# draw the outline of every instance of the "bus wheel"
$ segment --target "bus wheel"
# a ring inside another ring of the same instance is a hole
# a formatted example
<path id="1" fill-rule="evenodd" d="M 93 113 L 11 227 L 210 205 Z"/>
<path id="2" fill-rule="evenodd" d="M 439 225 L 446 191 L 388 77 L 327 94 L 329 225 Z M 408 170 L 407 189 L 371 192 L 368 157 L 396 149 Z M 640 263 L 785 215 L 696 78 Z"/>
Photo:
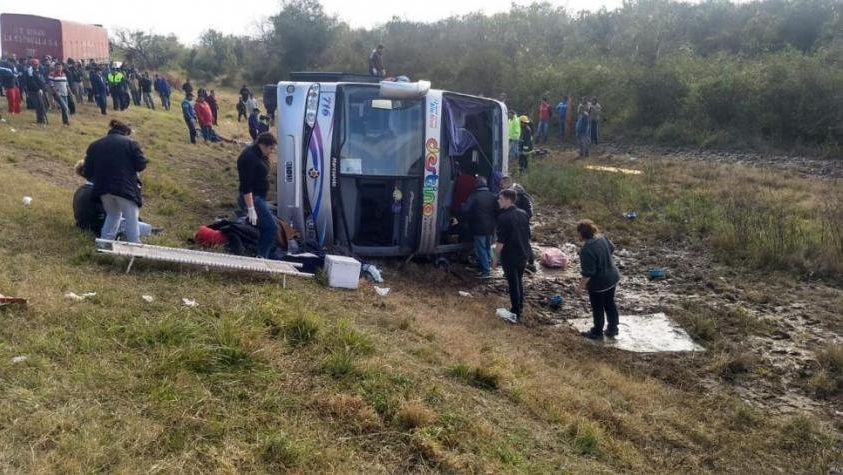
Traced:
<path id="1" fill-rule="evenodd" d="M 448 271 L 450 266 L 450 262 L 448 258 L 441 256 L 435 259 L 434 263 L 434 267 L 438 269 L 442 269 L 446 271 Z"/>

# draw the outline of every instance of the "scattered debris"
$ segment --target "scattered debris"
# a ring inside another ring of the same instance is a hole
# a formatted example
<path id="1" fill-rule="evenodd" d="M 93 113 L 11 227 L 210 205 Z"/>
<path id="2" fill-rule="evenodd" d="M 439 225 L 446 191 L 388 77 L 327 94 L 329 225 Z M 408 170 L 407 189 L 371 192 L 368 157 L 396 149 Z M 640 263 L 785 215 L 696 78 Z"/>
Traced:
<path id="1" fill-rule="evenodd" d="M 193 250 L 107 240 L 97 238 L 96 243 L 97 252 L 131 258 L 125 273 L 130 271 L 135 259 L 142 258 L 158 261 L 199 266 L 218 269 L 259 272 L 284 275 L 284 284 L 286 287 L 286 276 L 291 275 L 310 278 L 314 275 L 297 270 L 303 266 L 299 263 L 256 258 Z"/>
<path id="2" fill-rule="evenodd" d="M 461 297 L 465 297 L 470 298 L 473 296 L 468 292 L 464 291 L 458 291 L 458 293 Z"/>
<path id="3" fill-rule="evenodd" d="M 650 280 L 662 280 L 666 279 L 666 270 L 659 267 L 649 268 L 648 273 Z"/>
<path id="4" fill-rule="evenodd" d="M 569 258 L 558 248 L 552 247 L 554 248 L 546 248 L 542 249 L 540 257 L 540 262 L 544 267 L 554 269 L 562 269 L 566 268 L 569 262 Z"/>
<path id="5" fill-rule="evenodd" d="M 29 359 L 28 358 L 27 356 L 18 356 L 11 358 L 11 364 L 16 364 L 24 362 Z"/>
<path id="6" fill-rule="evenodd" d="M 384 297 L 388 295 L 391 289 L 389 288 L 384 288 L 376 286 L 374 286 L 374 288 L 376 292 L 379 296 Z"/>
<path id="7" fill-rule="evenodd" d="M 563 298 L 559 295 L 555 295 L 549 298 L 548 297 L 547 303 L 548 305 L 551 309 L 556 310 L 560 309 L 563 303 Z"/>
<path id="8" fill-rule="evenodd" d="M 79 295 L 73 292 L 69 292 L 64 295 L 64 297 L 69 299 L 77 301 L 81 301 L 97 296 L 96 292 L 90 292 Z"/>
<path id="9" fill-rule="evenodd" d="M 350 257 L 331 255 L 325 256 L 325 266 L 324 270 L 328 278 L 328 285 L 333 288 L 339 288 L 356 289 L 358 286 L 361 267 L 361 263 L 355 259 Z"/>
<path id="10" fill-rule="evenodd" d="M 152 303 L 154 301 L 154 297 L 150 295 L 142 295 L 142 299 L 146 302 L 148 303 Z"/>
<path id="11" fill-rule="evenodd" d="M 4 295 L 0 294 L 0 308 L 5 308 L 3 307 L 15 305 L 24 306 L 27 304 L 27 300 L 22 298 L 9 297 Z"/>
<path id="12" fill-rule="evenodd" d="M 638 215 L 636 212 L 632 211 L 625 213 L 624 216 L 627 220 L 632 221 L 636 219 L 637 219 Z"/>
<path id="13" fill-rule="evenodd" d="M 182 298 L 182 301 L 184 305 L 190 308 L 193 308 L 198 307 L 198 303 L 194 300 L 186 298 Z"/>
<path id="14" fill-rule="evenodd" d="M 589 170 L 596 171 L 602 171 L 614 173 L 618 173 L 630 175 L 641 175 L 643 172 L 639 170 L 627 169 L 622 168 L 612 167 L 593 165 L 588 165 L 584 167 Z"/>
<path id="15" fill-rule="evenodd" d="M 384 280 L 379 269 L 375 266 L 371 264 L 364 264 L 361 268 L 363 274 L 369 277 L 373 281 L 377 283 L 382 283 Z"/>
<path id="16" fill-rule="evenodd" d="M 22 200 L 24 206 L 30 206 L 33 200 L 32 197 L 26 196 L 24 196 Z"/>
<path id="17" fill-rule="evenodd" d="M 695 343 L 687 333 L 678 325 L 672 321 L 663 312 L 650 315 L 636 316 L 619 316 L 619 334 L 615 337 L 606 339 L 604 344 L 616 348 L 627 351 L 641 353 L 672 352 L 691 352 L 706 351 L 703 347 Z M 582 318 L 569 321 L 572 326 L 579 331 L 589 331 L 594 323 L 591 318 Z"/>
<path id="18" fill-rule="evenodd" d="M 513 324 L 517 323 L 517 318 L 515 314 L 504 308 L 498 308 L 496 311 L 496 316 L 508 322 Z"/>

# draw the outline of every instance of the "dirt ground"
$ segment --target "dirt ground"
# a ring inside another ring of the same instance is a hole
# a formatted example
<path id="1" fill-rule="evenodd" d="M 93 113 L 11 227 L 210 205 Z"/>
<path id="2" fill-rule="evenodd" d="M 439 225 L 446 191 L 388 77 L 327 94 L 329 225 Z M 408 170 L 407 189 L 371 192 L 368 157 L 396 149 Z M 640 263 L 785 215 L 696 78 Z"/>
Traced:
<path id="1" fill-rule="evenodd" d="M 843 160 L 838 159 L 826 159 L 789 154 L 738 151 L 697 150 L 693 149 L 609 143 L 601 146 L 601 151 L 608 156 L 620 156 L 635 161 L 642 157 L 661 158 L 676 160 L 701 161 L 711 163 L 727 163 L 795 172 L 800 175 L 830 178 L 838 178 L 843 177 Z"/>
<path id="2" fill-rule="evenodd" d="M 808 411 L 833 421 L 843 416 L 843 400 L 839 397 L 829 399 L 817 397 L 808 382 L 818 371 L 817 352 L 833 343 L 843 343 L 843 320 L 839 306 L 843 299 L 843 290 L 826 282 L 797 280 L 791 276 L 733 268 L 713 259 L 705 249 L 682 246 L 672 243 L 617 246 L 616 261 L 623 276 L 618 290 L 617 301 L 621 315 L 643 315 L 664 312 L 687 330 L 707 351 L 703 353 L 630 353 L 607 347 L 596 355 L 686 389 L 693 388 L 702 393 L 716 389 L 732 394 L 757 407 L 783 414 Z M 524 325 L 538 332 L 553 331 L 574 336 L 575 332 L 567 320 L 591 317 L 587 296 L 577 293 L 579 274 L 578 245 L 570 240 L 578 217 L 570 210 L 554 208 L 538 201 L 534 206 L 533 230 L 534 252 L 538 255 L 543 247 L 559 247 L 571 260 L 565 270 L 538 269 L 535 274 L 525 276 L 526 304 Z M 450 265 L 449 285 L 487 300 L 491 316 L 496 306 L 508 306 L 506 281 L 500 276 L 487 282 L 475 280 L 476 272 L 467 261 Z M 792 168 L 812 163 L 813 168 L 804 172 L 826 176 L 838 176 L 840 165 L 811 159 L 792 162 Z M 692 315 L 701 312 L 710 316 L 715 335 L 698 333 Z M 402 275 L 401 263 L 383 263 L 401 280 L 413 279 L 413 273 Z M 655 281 L 649 279 L 648 270 L 653 267 L 666 269 L 667 279 Z M 563 297 L 563 307 L 553 310 L 547 304 L 547 299 L 555 294 Z M 436 293 L 443 283 L 437 281 L 426 290 Z"/>

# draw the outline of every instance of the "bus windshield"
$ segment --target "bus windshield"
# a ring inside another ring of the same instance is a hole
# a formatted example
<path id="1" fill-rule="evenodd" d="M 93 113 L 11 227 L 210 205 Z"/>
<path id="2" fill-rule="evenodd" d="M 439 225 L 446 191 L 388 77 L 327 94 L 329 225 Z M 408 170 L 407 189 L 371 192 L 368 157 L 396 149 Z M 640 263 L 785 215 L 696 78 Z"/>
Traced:
<path id="1" fill-rule="evenodd" d="M 340 130 L 341 137 L 339 142 L 340 172 L 346 175 L 390 176 L 414 176 L 422 174 L 424 130 L 423 99 L 383 99 L 379 97 L 379 88 L 363 86 L 344 86 L 344 100 Z"/>

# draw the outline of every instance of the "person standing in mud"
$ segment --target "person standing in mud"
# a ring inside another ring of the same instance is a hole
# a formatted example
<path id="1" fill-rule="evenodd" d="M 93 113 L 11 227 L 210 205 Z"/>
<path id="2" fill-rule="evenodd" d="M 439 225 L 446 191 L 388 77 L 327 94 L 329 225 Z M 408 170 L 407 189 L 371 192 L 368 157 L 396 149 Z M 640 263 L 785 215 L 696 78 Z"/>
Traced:
<path id="1" fill-rule="evenodd" d="M 597 96 L 591 98 L 591 106 L 589 114 L 590 122 L 590 127 L 591 145 L 598 145 L 599 135 L 599 128 L 602 111 L 602 105 L 597 100 Z"/>
<path id="2" fill-rule="evenodd" d="M 475 188 L 460 208 L 461 217 L 467 222 L 474 241 L 474 249 L 480 271 L 479 279 L 491 279 L 491 263 L 492 259 L 491 252 L 492 240 L 496 225 L 495 221 L 497 208 L 495 195 L 490 192 L 485 177 L 480 176 L 475 179 Z"/>
<path id="3" fill-rule="evenodd" d="M 604 236 L 599 234 L 599 228 L 590 220 L 583 220 L 577 223 L 576 229 L 583 243 L 580 254 L 581 273 L 582 277 L 579 288 L 581 292 L 587 290 L 593 313 L 593 327 L 588 331 L 581 333 L 584 337 L 594 340 L 602 339 L 604 335 L 608 337 L 615 337 L 618 333 L 619 316 L 615 301 L 615 291 L 620 279 L 620 274 L 613 260 L 614 246 L 610 240 Z M 604 332 L 604 325 L 608 323 Z"/>
<path id="4" fill-rule="evenodd" d="M 531 259 L 532 251 L 530 243 L 530 234 L 529 221 L 525 212 L 515 206 L 517 195 L 516 191 L 511 189 L 505 189 L 500 192 L 497 200 L 500 211 L 497 220 L 497 240 L 493 262 L 493 267 L 497 267 L 497 261 L 501 263 L 507 282 L 511 305 L 509 316 L 505 317 L 510 323 L 518 323 L 522 318 L 524 298 L 523 276 L 527 262 Z"/>
<path id="5" fill-rule="evenodd" d="M 589 114 L 590 105 L 585 102 L 585 98 L 578 107 L 578 118 L 575 127 L 575 133 L 578 146 L 578 158 L 586 158 L 589 156 L 591 143 L 590 119 Z"/>
<path id="6" fill-rule="evenodd" d="M 528 218 L 528 225 L 533 216 L 533 211 L 532 198 L 520 184 L 513 182 L 512 178 L 508 176 L 503 176 L 500 183 L 501 190 L 510 189 L 514 190 L 517 194 L 517 198 L 514 205 L 525 212 Z M 537 272 L 533 253 L 530 254 L 526 268 L 526 271 L 531 274 Z"/>

